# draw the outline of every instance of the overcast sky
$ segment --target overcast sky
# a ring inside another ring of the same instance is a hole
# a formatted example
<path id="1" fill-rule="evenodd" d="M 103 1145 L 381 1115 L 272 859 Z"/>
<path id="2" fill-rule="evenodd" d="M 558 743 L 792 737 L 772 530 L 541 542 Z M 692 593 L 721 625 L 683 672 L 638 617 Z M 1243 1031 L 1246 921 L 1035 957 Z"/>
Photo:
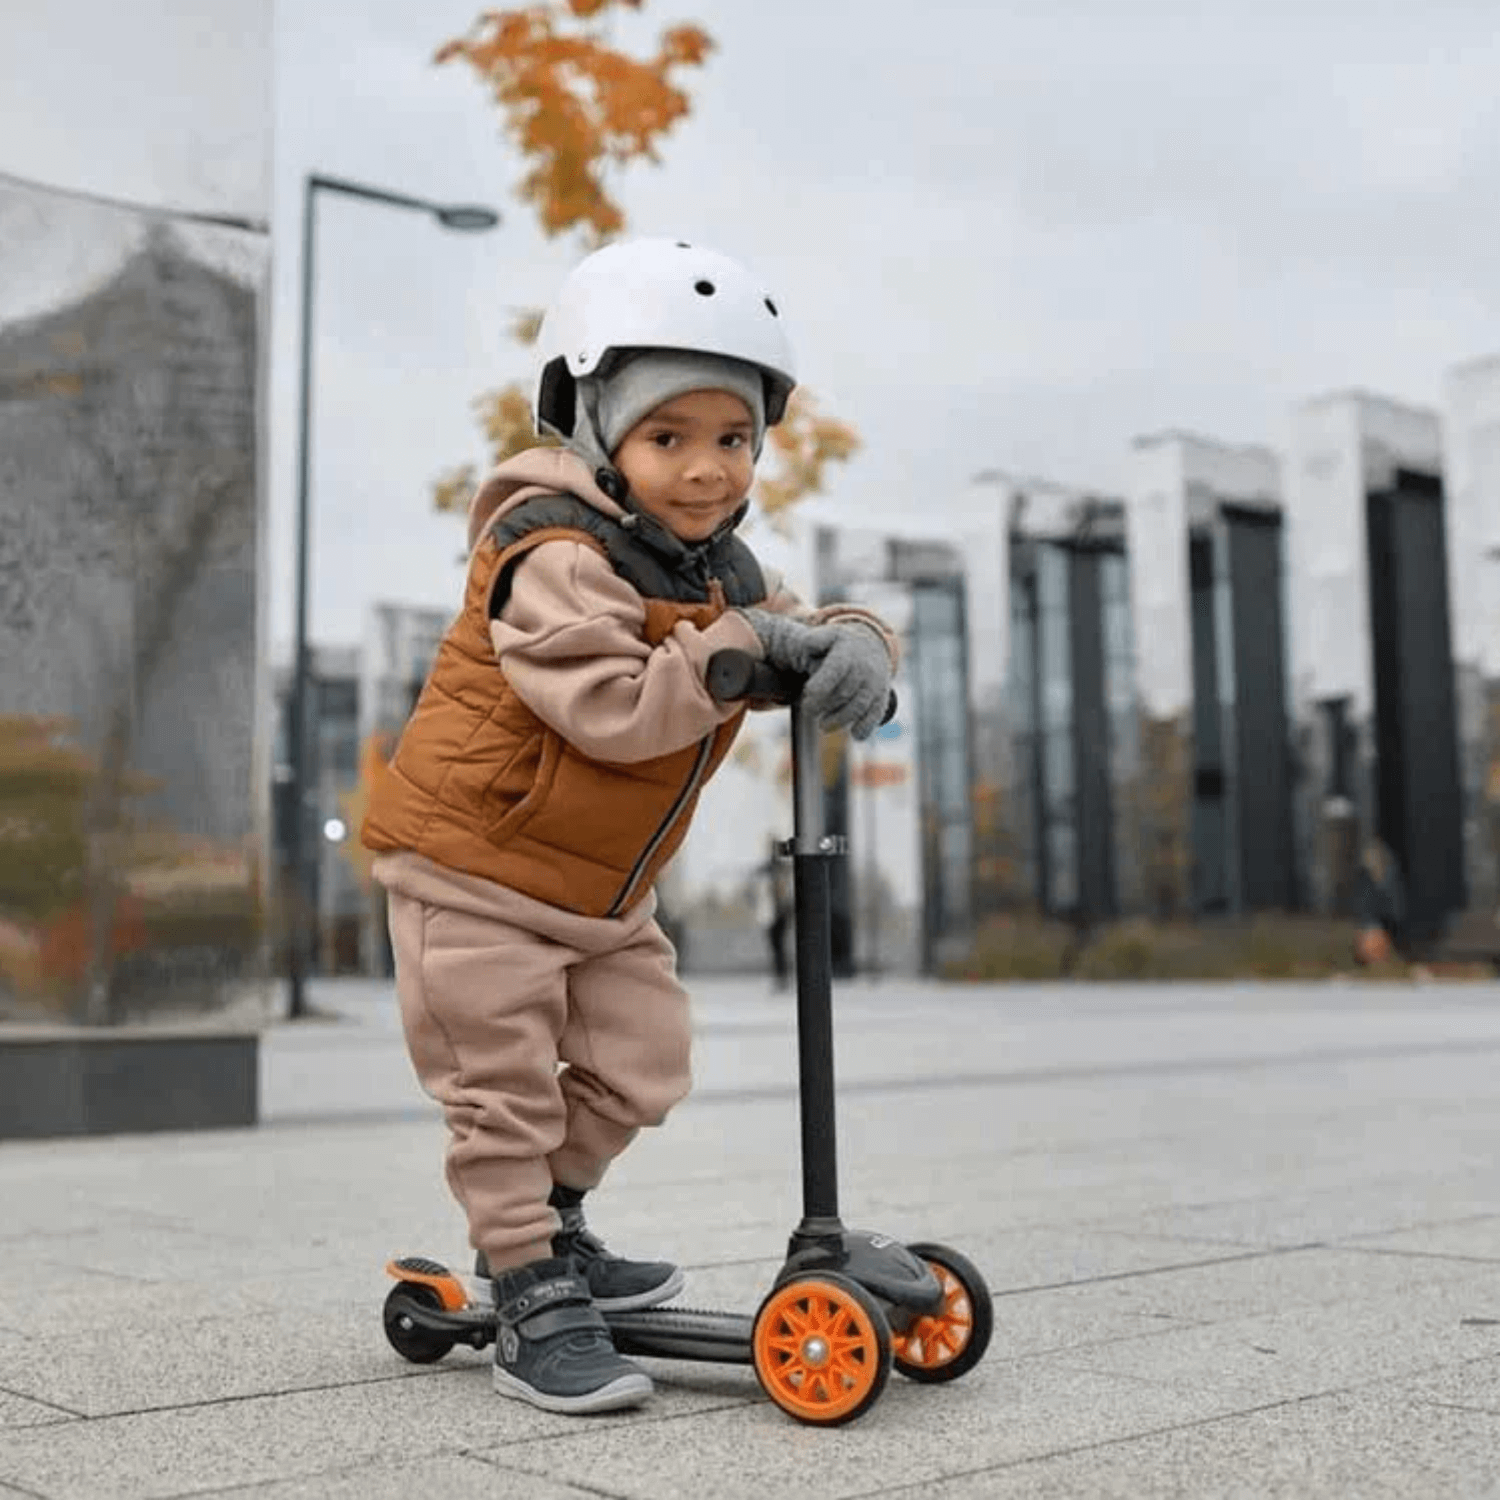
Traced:
<path id="1" fill-rule="evenodd" d="M 1168 426 L 1279 447 L 1292 403 L 1332 388 L 1360 385 L 1416 404 L 1437 404 L 1448 367 L 1500 348 L 1500 141 L 1495 104 L 1500 42 L 1493 0 L 1182 0 L 1178 1 L 863 0 L 859 6 L 768 0 L 647 0 L 644 17 L 618 24 L 620 39 L 647 38 L 673 19 L 698 19 L 720 44 L 709 66 L 691 80 L 695 111 L 665 143 L 662 166 L 630 168 L 616 179 L 634 231 L 696 238 L 750 261 L 775 290 L 800 349 L 805 381 L 866 443 L 817 513 L 837 521 L 899 516 L 937 532 L 990 500 L 968 482 L 976 470 L 999 465 L 1116 490 L 1130 439 Z M 273 185 L 276 256 L 272 318 L 273 637 L 289 638 L 298 250 L 301 174 L 315 169 L 402 191 L 494 203 L 506 224 L 487 236 L 448 235 L 423 217 L 329 197 L 320 199 L 313 626 L 319 639 L 354 639 L 371 597 L 447 606 L 457 602 L 459 523 L 430 515 L 425 490 L 435 473 L 483 452 L 468 404 L 477 392 L 527 371 L 527 356 L 505 337 L 508 308 L 545 304 L 579 248 L 542 238 L 510 192 L 521 171 L 480 88 L 460 64 L 433 68 L 431 52 L 479 11 L 475 0 L 325 0 L 276 8 Z M 48 81 L 28 66 L 26 87 L 111 109 L 71 68 Z M 211 200 L 216 179 L 190 161 L 180 174 Z M 223 38 L 195 54 L 225 68 Z M 10 119 L 26 103 L 6 78 Z"/>

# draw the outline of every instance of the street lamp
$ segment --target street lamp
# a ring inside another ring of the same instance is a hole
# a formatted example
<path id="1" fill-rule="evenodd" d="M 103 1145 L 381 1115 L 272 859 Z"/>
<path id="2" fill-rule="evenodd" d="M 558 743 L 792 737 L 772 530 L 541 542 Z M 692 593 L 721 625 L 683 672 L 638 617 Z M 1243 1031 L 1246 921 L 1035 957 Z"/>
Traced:
<path id="1" fill-rule="evenodd" d="M 486 231 L 500 224 L 499 214 L 481 205 L 440 203 L 326 175 L 308 174 L 304 180 L 300 320 L 300 351 L 294 655 L 289 730 L 291 757 L 291 841 L 292 895 L 288 936 L 289 1017 L 300 1018 L 306 1014 L 305 996 L 308 920 L 313 898 L 307 831 L 308 780 L 307 709 L 309 674 L 307 630 L 309 554 L 309 493 L 312 350 L 311 324 L 315 271 L 316 194 L 321 190 L 430 214 L 442 227 L 459 232 Z"/>

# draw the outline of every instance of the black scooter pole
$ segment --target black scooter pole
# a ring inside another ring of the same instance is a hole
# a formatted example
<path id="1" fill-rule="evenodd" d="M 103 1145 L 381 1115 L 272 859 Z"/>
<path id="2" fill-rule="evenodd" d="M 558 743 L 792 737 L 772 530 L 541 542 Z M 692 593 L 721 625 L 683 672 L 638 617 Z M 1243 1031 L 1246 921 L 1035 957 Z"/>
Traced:
<path id="1" fill-rule="evenodd" d="M 804 1221 L 796 1236 L 819 1240 L 843 1231 L 838 1216 L 837 1157 L 831 979 L 831 917 L 830 860 L 839 852 L 838 842 L 825 834 L 819 731 L 815 720 L 795 701 L 792 706 L 792 745 L 794 834 L 791 845 L 794 873 L 795 946 Z"/>
<path id="2" fill-rule="evenodd" d="M 804 1215 L 792 1238 L 792 1252 L 842 1238 L 845 1231 L 838 1217 L 837 1156 L 831 978 L 831 916 L 830 859 L 843 852 L 842 841 L 826 834 L 823 804 L 819 726 L 800 706 L 801 679 L 733 649 L 714 653 L 707 670 L 707 687 L 718 702 L 752 699 L 790 704 L 794 801 L 794 837 L 784 849 L 793 858 L 801 1135 Z M 889 720 L 897 707 L 892 693 L 885 716 Z"/>

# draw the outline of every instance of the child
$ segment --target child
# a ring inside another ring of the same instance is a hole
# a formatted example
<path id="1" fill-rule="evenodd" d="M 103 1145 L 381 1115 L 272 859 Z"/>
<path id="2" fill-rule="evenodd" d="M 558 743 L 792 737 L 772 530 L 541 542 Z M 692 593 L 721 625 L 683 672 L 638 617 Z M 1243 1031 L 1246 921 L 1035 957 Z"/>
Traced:
<path id="1" fill-rule="evenodd" d="M 682 1288 L 676 1266 L 614 1256 L 586 1229 L 580 1202 L 642 1126 L 657 1125 L 689 1089 L 690 1015 L 671 946 L 654 920 L 653 880 L 682 842 L 703 784 L 725 757 L 746 710 L 711 699 L 703 678 L 712 653 L 733 646 L 810 675 L 803 699 L 824 725 L 865 737 L 878 725 L 889 690 L 896 645 L 878 618 L 851 606 L 807 611 L 736 538 L 766 428 L 781 419 L 795 378 L 776 303 L 736 262 L 681 242 L 638 241 L 601 249 L 573 271 L 543 325 L 534 419 L 567 446 L 528 450 L 490 473 L 470 504 L 466 593 L 367 815 L 362 835 L 385 889 L 407 1047 L 423 1087 L 443 1105 L 450 1136 L 446 1171 L 497 1304 L 494 1386 L 551 1412 L 593 1412 L 637 1404 L 652 1392 L 648 1376 L 615 1351 L 600 1310 L 654 1306 Z"/>

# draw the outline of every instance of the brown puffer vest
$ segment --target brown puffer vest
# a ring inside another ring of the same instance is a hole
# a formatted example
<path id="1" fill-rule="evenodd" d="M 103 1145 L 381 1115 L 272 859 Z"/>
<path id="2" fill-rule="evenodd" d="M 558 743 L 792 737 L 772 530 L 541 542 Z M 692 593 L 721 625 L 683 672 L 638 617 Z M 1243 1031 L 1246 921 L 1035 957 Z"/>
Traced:
<path id="1" fill-rule="evenodd" d="M 732 606 L 758 604 L 767 597 L 763 574 L 748 547 L 729 532 L 693 548 L 647 518 L 614 519 L 572 495 L 543 495 L 521 502 L 488 527 L 471 558 L 462 610 L 446 634 L 389 767 L 375 784 L 361 835 L 364 845 L 379 852 L 411 851 L 451 868 L 486 878 L 554 906 L 594 917 L 619 916 L 642 898 L 684 839 L 702 787 L 724 759 L 744 719 L 741 712 L 700 743 L 648 761 L 612 765 L 583 756 L 540 720 L 512 691 L 495 657 L 488 623 L 507 589 L 511 570 L 531 548 L 557 538 L 584 542 L 598 550 L 646 602 L 645 639 L 655 647 L 684 619 L 703 629 Z"/>

